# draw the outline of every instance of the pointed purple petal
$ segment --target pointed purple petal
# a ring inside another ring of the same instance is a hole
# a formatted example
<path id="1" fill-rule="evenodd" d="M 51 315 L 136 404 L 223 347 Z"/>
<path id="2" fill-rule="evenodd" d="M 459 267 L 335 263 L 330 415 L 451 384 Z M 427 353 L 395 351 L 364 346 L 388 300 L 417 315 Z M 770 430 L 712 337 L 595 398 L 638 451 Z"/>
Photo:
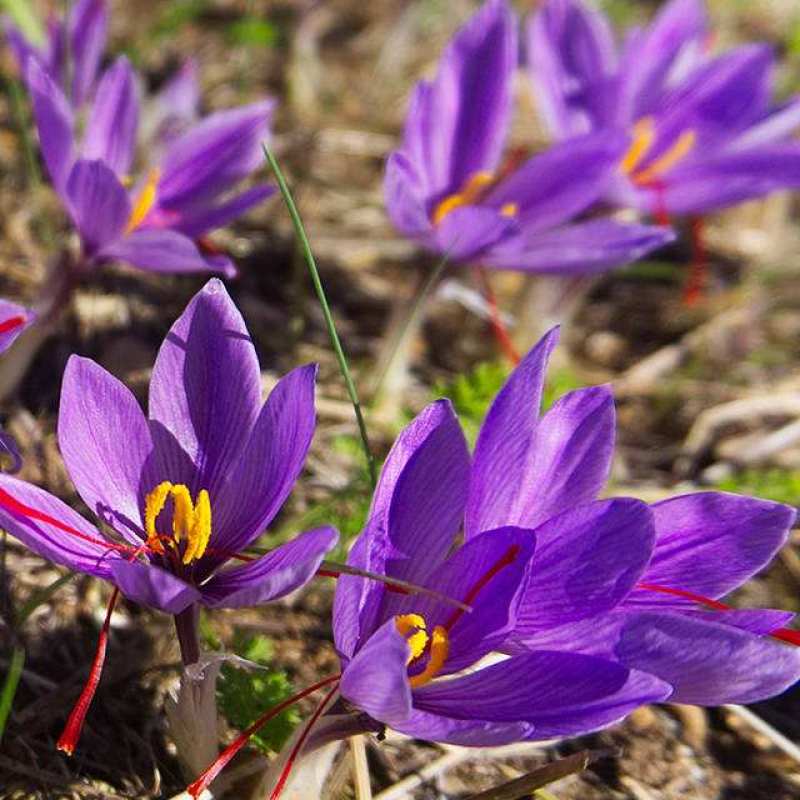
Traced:
<path id="1" fill-rule="evenodd" d="M 46 559 L 74 570 L 105 579 L 111 579 L 111 564 L 120 559 L 119 555 L 113 550 L 72 535 L 48 523 L 33 520 L 6 509 L 4 505 L 0 505 L 0 526 L 36 553 Z M 44 513 L 64 524 L 93 539 L 104 540 L 103 534 L 87 521 L 59 499 L 38 487 L 0 473 L 0 490 L 10 495 L 20 503 Z"/>
<path id="2" fill-rule="evenodd" d="M 232 110 L 218 112 L 209 116 L 171 144 L 163 159 L 161 180 L 159 186 L 159 202 L 164 208 L 179 209 L 203 208 L 263 164 L 262 142 L 266 138 L 275 102 L 268 100 Z"/>
<path id="3" fill-rule="evenodd" d="M 69 23 L 70 52 L 72 75 L 72 100 L 75 107 L 79 107 L 88 99 L 95 82 L 105 46 L 107 29 L 107 10 L 104 0 L 78 0 L 70 14 Z"/>
<path id="4" fill-rule="evenodd" d="M 482 531 L 498 527 L 496 510 L 511 507 L 520 489 L 518 480 L 535 439 L 547 363 L 558 338 L 558 329 L 553 329 L 530 351 L 516 368 L 491 405 L 480 431 L 475 448 L 466 513 L 465 533 L 468 538 Z"/>
<path id="5" fill-rule="evenodd" d="M 527 723 L 517 722 L 495 722 L 471 719 L 462 719 L 414 709 L 407 720 L 396 723 L 393 727 L 398 731 L 414 738 L 429 741 L 472 747 L 480 747 L 497 746 L 515 743 L 532 737 L 533 726 Z"/>
<path id="6" fill-rule="evenodd" d="M 147 123 L 156 142 L 161 145 L 168 145 L 195 123 L 199 114 L 200 96 L 200 88 L 198 78 L 198 65 L 195 59 L 188 59 L 154 96 L 151 111 L 152 116 Z"/>
<path id="7" fill-rule="evenodd" d="M 134 73 L 126 57 L 121 57 L 105 72 L 99 84 L 86 129 L 82 152 L 83 158 L 103 160 L 120 178 L 129 175 L 135 151 L 139 117 L 139 104 Z"/>
<path id="8" fill-rule="evenodd" d="M 616 652 L 620 660 L 632 667 L 654 674 L 671 684 L 675 690 L 670 700 L 674 702 L 707 705 L 756 702 L 781 693 L 800 678 L 800 649 L 759 637 L 731 626 L 670 613 L 640 613 L 632 616 L 624 627 Z"/>
<path id="9" fill-rule="evenodd" d="M 730 143 L 730 147 L 741 150 L 779 143 L 784 140 L 791 138 L 793 133 L 800 127 L 800 97 L 795 96 L 783 106 L 773 110 L 763 119 L 759 121 Z"/>
<path id="10" fill-rule="evenodd" d="M 653 558 L 642 578 L 642 582 L 696 593 L 711 598 L 719 598 L 741 585 L 770 562 L 785 542 L 796 515 L 794 509 L 774 502 L 719 492 L 704 492 L 674 498 L 652 505 L 657 537 Z M 633 593 L 625 603 L 650 606 L 687 605 L 677 598 L 642 589 Z"/>
<path id="11" fill-rule="evenodd" d="M 189 484 L 193 497 L 202 488 L 209 492 L 213 509 L 219 487 L 237 463 L 250 435 L 261 407 L 261 382 L 259 365 L 255 350 L 241 315 L 220 280 L 212 279 L 198 292 L 165 338 L 155 363 L 150 384 L 149 414 L 152 421 L 161 424 L 175 439 L 194 464 L 192 474 L 161 474 L 158 479 Z M 162 470 L 179 467 L 173 462 L 171 453 L 163 453 Z"/>
<path id="12" fill-rule="evenodd" d="M 479 257 L 488 249 L 518 229 L 518 223 L 514 217 L 502 214 L 497 209 L 478 206 L 466 206 L 452 210 L 435 229 L 436 246 L 451 261 L 465 261 Z"/>
<path id="13" fill-rule="evenodd" d="M 515 638 L 523 639 L 542 630 L 587 618 L 612 610 L 628 595 L 643 574 L 652 555 L 655 532 L 652 515 L 647 505 L 635 499 L 617 498 L 610 500 L 603 500 L 570 509 L 535 529 L 537 548 L 531 567 L 531 578 L 525 590 L 517 616 Z"/>
<path id="14" fill-rule="evenodd" d="M 326 554 L 337 545 L 338 535 L 334 528 L 324 527 L 304 533 L 248 564 L 219 572 L 202 586 L 203 603 L 209 607 L 236 608 L 259 605 L 281 598 L 301 587 L 313 578 Z M 212 536 L 211 546 L 215 542 Z"/>
<path id="15" fill-rule="evenodd" d="M 36 318 L 35 312 L 9 300 L 0 298 L 0 345 L 0 354 L 6 351 L 26 328 L 35 322 Z"/>
<path id="16" fill-rule="evenodd" d="M 407 718 L 411 712 L 411 689 L 408 681 L 406 664 L 411 653 L 406 639 L 398 632 L 394 619 L 387 622 L 371 636 L 343 671 L 340 687 L 342 697 L 374 718 L 391 726 Z"/>
<path id="17" fill-rule="evenodd" d="M 127 599 L 138 604 L 160 610 L 170 614 L 178 614 L 201 599 L 201 594 L 196 588 L 175 575 L 157 566 L 136 561 L 132 562 L 118 558 L 112 565 L 113 579 Z"/>
<path id="18" fill-rule="evenodd" d="M 253 430 L 236 464 L 220 485 L 214 506 L 216 535 L 213 544 L 234 553 L 250 544 L 270 523 L 289 495 L 302 470 L 313 436 L 316 422 L 314 400 L 317 365 L 309 365 L 295 369 L 280 380 L 261 409 Z"/>
<path id="19" fill-rule="evenodd" d="M 602 218 L 564 226 L 545 232 L 538 232 L 528 236 L 524 230 L 519 238 L 508 240 L 484 255 L 486 266 L 502 269 L 510 269 L 539 273 L 573 275 L 591 274 L 626 265 L 675 240 L 675 233 L 667 227 L 622 223 Z"/>
<path id="20" fill-rule="evenodd" d="M 192 213 L 180 219 L 175 225 L 175 229 L 187 236 L 195 239 L 215 229 L 220 228 L 235 220 L 273 195 L 277 188 L 270 184 L 263 184 L 247 190 L 220 204 L 205 210 Z"/>
<path id="21" fill-rule="evenodd" d="M 386 166 L 384 182 L 384 196 L 387 213 L 396 229 L 410 238 L 426 239 L 432 231 L 432 225 L 428 215 L 427 202 L 423 188 L 407 155 L 397 150 L 389 156 Z"/>
<path id="22" fill-rule="evenodd" d="M 62 92 L 45 72 L 36 60 L 32 58 L 27 65 L 27 82 L 31 95 L 33 111 L 44 161 L 54 186 L 59 193 L 63 193 L 74 157 L 73 116 L 69 105 Z"/>
<path id="23" fill-rule="evenodd" d="M 66 193 L 69 200 L 71 214 L 80 234 L 86 256 L 93 257 L 113 243 L 123 234 L 131 212 L 131 206 L 127 193 L 113 171 L 101 161 L 78 160 L 69 175 L 66 187 Z"/>
<path id="24" fill-rule="evenodd" d="M 140 543 L 142 526 L 140 484 L 143 467 L 153 446 L 146 420 L 134 396 L 123 384 L 90 359 L 71 356 L 63 377 L 58 425 L 59 448 L 72 481 L 90 510 L 134 544 Z"/>
<path id="25" fill-rule="evenodd" d="M 188 237 L 176 231 L 167 229 L 151 229 L 144 228 L 135 231 L 115 241 L 101 252 L 103 257 L 123 261 L 145 270 L 160 273 L 219 273 L 227 277 L 235 277 L 236 269 L 227 257 L 208 257 L 201 253 L 196 244 Z"/>

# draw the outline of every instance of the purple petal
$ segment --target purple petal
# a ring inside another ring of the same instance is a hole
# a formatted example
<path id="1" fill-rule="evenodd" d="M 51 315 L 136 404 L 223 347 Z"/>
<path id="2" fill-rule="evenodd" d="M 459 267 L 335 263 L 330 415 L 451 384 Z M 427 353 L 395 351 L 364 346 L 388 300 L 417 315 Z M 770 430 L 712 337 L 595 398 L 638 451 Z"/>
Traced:
<path id="1" fill-rule="evenodd" d="M 482 531 L 496 527 L 497 509 L 512 507 L 520 488 L 515 476 L 519 476 L 532 447 L 539 422 L 539 413 L 547 363 L 558 338 L 558 329 L 553 329 L 530 351 L 516 368 L 491 405 L 480 431 L 475 448 L 466 513 L 465 532 L 468 538 Z"/>
<path id="2" fill-rule="evenodd" d="M 518 223 L 514 217 L 505 215 L 495 209 L 477 206 L 466 206 L 452 210 L 435 229 L 435 239 L 437 247 L 450 261 L 465 261 L 478 257 L 488 249 L 518 229 Z"/>
<path id="3" fill-rule="evenodd" d="M 179 209 L 202 209 L 263 164 L 262 142 L 266 138 L 275 102 L 268 100 L 232 110 L 218 112 L 208 117 L 171 144 L 163 160 L 161 180 L 159 186 L 159 202 L 164 208 Z"/>
<path id="4" fill-rule="evenodd" d="M 27 72 L 28 59 L 33 59 L 41 62 L 42 58 L 42 53 L 37 47 L 30 43 L 22 32 L 13 23 L 10 19 L 4 15 L 0 20 L 5 38 L 15 62 L 19 74 L 24 77 Z"/>
<path id="5" fill-rule="evenodd" d="M 675 498 L 652 505 L 657 535 L 653 558 L 642 578 L 643 583 L 682 590 L 713 598 L 721 597 L 739 586 L 769 563 L 785 542 L 796 515 L 794 509 L 774 502 L 719 492 L 704 492 Z M 687 606 L 680 599 L 642 589 L 634 592 L 625 603 L 663 608 L 664 603 Z"/>
<path id="6" fill-rule="evenodd" d="M 111 564 L 121 559 L 114 550 L 70 534 L 48 523 L 30 519 L 15 511 L 9 511 L 3 502 L 0 506 L 0 525 L 34 552 L 48 560 L 74 570 L 105 579 L 111 579 Z M 87 521 L 59 499 L 40 488 L 0 473 L 0 489 L 21 503 L 53 518 L 92 539 L 104 540 L 103 534 Z"/>
<path id="7" fill-rule="evenodd" d="M 624 84 L 625 97 L 623 101 L 632 119 L 652 112 L 654 102 L 660 98 L 667 78 L 684 51 L 698 42 L 706 35 L 707 25 L 706 11 L 701 0 L 672 0 L 667 3 L 647 30 L 639 37 L 635 47 L 630 48 L 626 59 L 620 64 L 620 72 L 627 77 Z"/>
<path id="8" fill-rule="evenodd" d="M 283 597 L 301 587 L 313 578 L 326 554 L 337 545 L 338 534 L 333 528 L 324 527 L 304 533 L 248 564 L 219 572 L 202 586 L 203 603 L 209 607 L 236 608 L 259 605 Z M 212 547 L 215 541 L 212 536 Z"/>
<path id="9" fill-rule="evenodd" d="M 69 23 L 70 52 L 72 75 L 72 99 L 75 106 L 80 106 L 88 98 L 95 81 L 105 46 L 107 29 L 107 12 L 104 0 L 78 0 L 70 15 Z"/>
<path id="10" fill-rule="evenodd" d="M 127 599 L 138 604 L 160 610 L 170 614 L 178 614 L 201 599 L 201 594 L 196 588 L 175 575 L 157 566 L 136 561 L 132 562 L 117 558 L 112 565 L 113 579 Z"/>
<path id="11" fill-rule="evenodd" d="M 121 57 L 105 72 L 99 84 L 86 129 L 86 133 L 82 148 L 83 158 L 103 160 L 120 178 L 129 174 L 134 157 L 138 127 L 139 105 L 134 73 L 126 57 Z"/>
<path id="12" fill-rule="evenodd" d="M 0 354 L 6 351 L 14 342 L 19 335 L 36 320 L 35 312 L 9 300 L 0 298 Z"/>
<path id="13" fill-rule="evenodd" d="M 532 528 L 566 509 L 594 500 L 605 485 L 609 474 L 613 456 L 615 421 L 613 394 L 609 387 L 601 386 L 578 390 L 565 395 L 541 419 L 535 427 L 526 453 L 505 472 L 507 486 L 515 491 L 507 501 L 485 509 L 481 517 L 483 528 L 510 525 Z"/>
<path id="14" fill-rule="evenodd" d="M 188 237 L 176 231 L 167 229 L 149 229 L 143 228 L 135 231 L 115 241 L 101 252 L 103 257 L 127 262 L 142 269 L 158 273 L 220 273 L 228 277 L 234 277 L 237 271 L 228 258 L 208 257 L 201 253 L 196 244 Z"/>
<path id="15" fill-rule="evenodd" d="M 601 13 L 577 0 L 550 0 L 529 17 L 527 29 L 527 51 L 530 74 L 541 112 L 550 131 L 558 138 L 565 138 L 589 132 L 607 121 L 613 106 L 600 102 L 598 87 L 610 81 L 616 69 L 616 58 L 613 34 L 607 21 Z"/>
<path id="16" fill-rule="evenodd" d="M 589 207 L 605 191 L 626 147 L 626 138 L 615 131 L 605 131 L 554 145 L 542 154 L 533 157 L 496 187 L 486 199 L 486 203 L 498 209 L 511 202 L 517 206 L 519 223 L 531 236 L 568 220 Z"/>
<path id="17" fill-rule="evenodd" d="M 195 465 L 190 475 L 185 473 L 170 451 L 155 454 L 160 475 L 152 474 L 153 484 L 165 480 L 189 485 L 193 496 L 201 489 L 207 489 L 214 507 L 219 488 L 236 465 L 252 431 L 261 407 L 261 383 L 258 359 L 241 315 L 220 280 L 212 279 L 198 292 L 165 338 L 155 363 L 150 384 L 149 412 L 151 421 L 159 423 L 170 433 Z"/>
<path id="18" fill-rule="evenodd" d="M 511 108 L 511 84 L 517 59 L 517 34 L 515 17 L 505 0 L 489 0 L 456 35 L 443 54 L 436 79 L 415 96 L 406 126 L 403 149 L 424 175 L 429 195 L 457 192 L 476 171 L 495 171 L 501 155 Z"/>
<path id="19" fill-rule="evenodd" d="M 10 462 L 3 465 L 3 471 L 10 473 L 16 473 L 20 471 L 23 464 L 23 460 L 16 440 L 13 436 L 0 428 L 0 454 L 4 455 Z"/>
<path id="20" fill-rule="evenodd" d="M 142 504 L 139 492 L 142 470 L 153 445 L 145 418 L 134 396 L 123 384 L 90 359 L 71 356 L 63 377 L 58 424 L 59 447 L 71 479 L 90 510 L 134 544 L 141 543 L 142 518 L 141 514 Z"/>
<path id="21" fill-rule="evenodd" d="M 447 743 L 464 746 L 482 747 L 506 745 L 521 741 L 531 737 L 534 726 L 527 723 L 517 722 L 494 722 L 471 719 L 462 719 L 414 709 L 407 720 L 396 723 L 393 727 L 398 731 L 414 738 L 435 742 Z"/>
<path id="22" fill-rule="evenodd" d="M 490 267 L 553 274 L 580 275 L 601 272 L 635 261 L 648 253 L 675 240 L 675 233 L 667 227 L 620 223 L 603 218 L 564 226 L 545 232 L 536 233 L 528 237 L 525 230 L 518 239 L 508 240 L 484 255 L 483 260 Z"/>
<path id="23" fill-rule="evenodd" d="M 411 693 L 406 666 L 410 653 L 410 648 L 405 638 L 399 633 L 393 618 L 375 631 L 344 669 L 340 685 L 342 697 L 377 720 L 394 726 L 411 714 Z"/>
<path id="24" fill-rule="evenodd" d="M 188 59 L 164 85 L 153 98 L 152 118 L 148 122 L 157 144 L 168 145 L 178 136 L 182 135 L 197 119 L 199 113 L 200 97 L 200 88 L 198 80 L 198 66 L 196 60 Z"/>
<path id="25" fill-rule="evenodd" d="M 317 365 L 309 365 L 291 371 L 277 383 L 260 412 L 252 432 L 237 462 L 220 484 L 215 502 L 215 536 L 213 544 L 228 551 L 236 552 L 246 547 L 268 526 L 289 495 L 302 470 L 315 430 L 314 394 Z"/>
<path id="26" fill-rule="evenodd" d="M 205 210 L 190 214 L 180 219 L 174 226 L 176 230 L 191 238 L 198 238 L 215 229 L 220 228 L 235 220 L 273 195 L 276 190 L 275 186 L 268 184 L 263 184 L 251 188 L 218 205 L 209 208 Z"/>
<path id="27" fill-rule="evenodd" d="M 405 153 L 397 151 L 391 154 L 387 161 L 384 182 L 384 196 L 387 213 L 396 229 L 411 238 L 426 239 L 432 231 L 432 224 L 428 215 L 427 202 L 423 189 L 412 165 Z"/>
<path id="28" fill-rule="evenodd" d="M 730 147 L 740 150 L 753 148 L 777 143 L 790 138 L 800 125 L 800 97 L 795 97 L 780 108 L 773 110 L 763 119 L 759 121 L 730 143 Z"/>
<path id="29" fill-rule="evenodd" d="M 368 522 L 352 548 L 347 563 L 352 566 L 386 575 L 422 577 L 442 561 L 453 543 L 461 521 L 469 461 L 469 457 L 457 419 L 449 401 L 441 400 L 428 406 L 401 432 L 386 459 L 374 493 Z M 384 587 L 379 582 L 353 576 L 343 576 L 338 580 L 334 603 L 334 634 L 338 652 L 345 658 L 352 655 L 360 639 L 376 629 Z M 406 562 L 402 564 L 396 560 L 401 553 Z"/>
<path id="30" fill-rule="evenodd" d="M 59 193 L 63 193 L 74 158 L 73 117 L 70 107 L 62 92 L 44 71 L 36 60 L 28 60 L 27 71 L 27 82 L 31 95 L 33 111 L 44 161 L 54 186 Z"/>
<path id="31" fill-rule="evenodd" d="M 635 499 L 617 498 L 599 501 L 570 509 L 536 528 L 537 549 L 532 562 L 530 578 L 517 613 L 515 638 L 523 639 L 539 631 L 598 615 L 614 608 L 629 594 L 644 572 L 652 554 L 655 532 L 652 515 L 647 505 Z"/>
<path id="32" fill-rule="evenodd" d="M 774 609 L 732 609 L 728 611 L 720 612 L 709 610 L 704 610 L 693 612 L 685 612 L 688 616 L 711 622 L 728 625 L 761 636 L 765 636 L 780 628 L 787 627 L 795 617 L 795 613 Z"/>
<path id="33" fill-rule="evenodd" d="M 659 192 L 643 189 L 632 199 L 635 205 L 645 210 L 664 207 L 674 214 L 704 213 L 727 207 L 781 190 L 800 187 L 800 147 L 792 142 L 754 149 L 726 151 L 702 160 L 696 159 L 672 171 Z"/>
<path id="34" fill-rule="evenodd" d="M 624 627 L 616 652 L 620 660 L 632 667 L 654 674 L 674 686 L 673 702 L 707 705 L 756 702 L 780 693 L 800 678 L 800 649 L 764 639 L 731 626 L 670 613 L 643 613 L 632 616 Z"/>

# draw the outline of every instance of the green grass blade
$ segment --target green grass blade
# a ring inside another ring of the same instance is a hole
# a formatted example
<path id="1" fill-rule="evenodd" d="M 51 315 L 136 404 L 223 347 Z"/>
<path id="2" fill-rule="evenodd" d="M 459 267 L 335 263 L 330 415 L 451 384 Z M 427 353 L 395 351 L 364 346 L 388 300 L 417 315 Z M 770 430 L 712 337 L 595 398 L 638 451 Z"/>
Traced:
<path id="1" fill-rule="evenodd" d="M 28 41 L 37 46 L 43 46 L 46 40 L 44 29 L 36 13 L 30 0 L 0 0 L 0 9 L 5 10 Z"/>
<path id="2" fill-rule="evenodd" d="M 331 342 L 345 383 L 349 398 L 353 406 L 373 488 L 377 480 L 375 463 L 372 454 L 362 409 L 343 348 L 339 338 L 314 256 L 302 220 L 282 172 L 274 156 L 265 143 L 263 147 L 265 156 L 275 177 L 293 223 L 324 317 Z"/>
<path id="3" fill-rule="evenodd" d="M 10 714 L 25 662 L 25 651 L 22 646 L 16 645 L 12 651 L 9 667 L 0 694 L 0 740 L 1 742 L 8 718 Z"/>

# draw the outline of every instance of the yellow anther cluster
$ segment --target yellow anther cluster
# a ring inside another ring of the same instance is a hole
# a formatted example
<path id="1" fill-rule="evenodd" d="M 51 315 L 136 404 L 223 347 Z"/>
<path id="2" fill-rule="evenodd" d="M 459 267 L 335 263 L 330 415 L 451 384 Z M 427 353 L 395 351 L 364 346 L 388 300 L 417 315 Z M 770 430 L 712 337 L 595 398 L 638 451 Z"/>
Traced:
<path id="1" fill-rule="evenodd" d="M 145 530 L 148 546 L 157 553 L 164 553 L 163 537 L 156 531 L 156 521 L 170 496 L 173 502 L 172 539 L 167 541 L 176 548 L 182 542 L 186 542 L 182 557 L 182 564 L 188 564 L 203 555 L 207 547 L 211 533 L 211 506 L 207 490 L 200 490 L 194 503 L 186 485 L 162 482 L 145 497 Z"/>
<path id="2" fill-rule="evenodd" d="M 418 688 L 433 680 L 443 667 L 449 655 L 449 636 L 447 630 L 444 626 L 436 626 L 429 637 L 426 621 L 420 614 L 408 614 L 395 617 L 395 624 L 399 633 L 406 638 L 410 649 L 408 664 L 420 658 L 429 646 L 429 657 L 427 665 L 421 673 L 409 677 L 410 688 Z"/>
<path id="3" fill-rule="evenodd" d="M 484 191 L 491 186 L 495 179 L 494 173 L 486 171 L 479 171 L 471 176 L 460 192 L 452 194 L 443 199 L 435 208 L 432 215 L 432 221 L 434 225 L 439 225 L 447 215 L 457 208 L 474 203 L 479 200 Z"/>
<path id="4" fill-rule="evenodd" d="M 697 136 L 694 130 L 684 131 L 667 150 L 644 169 L 637 169 L 651 150 L 656 140 L 656 128 L 652 117 L 644 117 L 634 125 L 632 134 L 633 138 L 632 142 L 620 165 L 623 172 L 631 177 L 634 182 L 639 185 L 645 185 L 652 182 L 662 176 L 689 154 L 696 145 Z"/>
<path id="5" fill-rule="evenodd" d="M 126 233 L 130 234 L 142 224 L 155 204 L 157 196 L 158 183 L 160 179 L 160 171 L 157 167 L 150 171 L 146 182 L 139 193 L 135 201 L 126 229 Z"/>

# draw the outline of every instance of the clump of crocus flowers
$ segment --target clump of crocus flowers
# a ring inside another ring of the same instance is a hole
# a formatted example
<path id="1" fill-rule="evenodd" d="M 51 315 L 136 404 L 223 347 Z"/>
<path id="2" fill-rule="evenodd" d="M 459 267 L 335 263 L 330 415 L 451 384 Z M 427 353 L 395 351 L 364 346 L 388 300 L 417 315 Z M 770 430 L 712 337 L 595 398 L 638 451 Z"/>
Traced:
<path id="1" fill-rule="evenodd" d="M 173 615 L 184 666 L 199 665 L 198 610 L 260 605 L 283 598 L 318 576 L 337 578 L 331 623 L 340 668 L 262 715 L 187 787 L 198 798 L 260 727 L 289 705 L 325 690 L 315 710 L 280 756 L 270 800 L 279 799 L 297 761 L 328 741 L 390 728 L 416 738 L 475 747 L 580 735 L 613 725 L 644 704 L 665 701 L 703 705 L 750 702 L 779 694 L 800 677 L 800 639 L 781 610 L 733 608 L 722 600 L 770 562 L 785 543 L 796 512 L 778 503 L 715 491 L 686 495 L 651 505 L 630 497 L 601 497 L 614 457 L 614 400 L 609 386 L 577 389 L 540 414 L 548 361 L 559 336 L 554 328 L 524 357 L 491 404 L 472 453 L 449 401 L 429 404 L 399 435 L 383 466 L 367 521 L 343 565 L 324 562 L 339 534 L 326 524 L 258 555 L 250 548 L 275 518 L 301 474 L 315 431 L 315 366 L 291 370 L 263 399 L 259 362 L 244 319 L 216 277 L 197 293 L 164 339 L 153 368 L 146 415 L 128 388 L 92 360 L 72 355 L 64 372 L 58 422 L 58 443 L 72 483 L 96 521 L 87 519 L 44 489 L 0 472 L 0 524 L 43 558 L 108 582 L 113 588 L 90 672 L 57 745 L 72 754 L 100 681 L 113 609 L 118 597 Z M 613 205 L 673 213 L 704 211 L 794 184 L 800 148 L 787 134 L 800 118 L 798 102 L 774 110 L 768 94 L 771 55 L 758 46 L 710 56 L 705 15 L 695 0 L 674 0 L 618 53 L 605 18 L 578 0 L 549 0 L 527 21 L 528 59 L 547 120 L 559 142 L 545 152 L 518 159 L 505 151 L 519 47 L 516 19 L 506 0 L 489 0 L 447 46 L 434 80 L 421 82 L 414 92 L 401 147 L 387 160 L 387 212 L 403 234 L 459 263 L 562 274 L 595 272 L 632 260 L 673 239 L 668 227 L 622 221 L 609 211 Z M 80 275 L 116 259 L 158 272 L 235 272 L 205 236 L 270 196 L 269 185 L 238 189 L 258 166 L 273 107 L 269 100 L 199 119 L 195 66 L 190 62 L 166 85 L 149 136 L 141 136 L 138 80 L 124 57 L 100 71 L 106 26 L 105 5 L 97 0 L 81 0 L 65 21 L 53 20 L 46 44 L 36 47 L 12 27 L 7 32 L 31 98 L 44 162 L 81 243 L 74 269 Z M 0 352 L 36 319 L 34 312 L 0 300 Z M 0 446 L 18 463 L 14 442 L 0 432 Z M 78 58 L 68 70 L 64 48 Z"/>

